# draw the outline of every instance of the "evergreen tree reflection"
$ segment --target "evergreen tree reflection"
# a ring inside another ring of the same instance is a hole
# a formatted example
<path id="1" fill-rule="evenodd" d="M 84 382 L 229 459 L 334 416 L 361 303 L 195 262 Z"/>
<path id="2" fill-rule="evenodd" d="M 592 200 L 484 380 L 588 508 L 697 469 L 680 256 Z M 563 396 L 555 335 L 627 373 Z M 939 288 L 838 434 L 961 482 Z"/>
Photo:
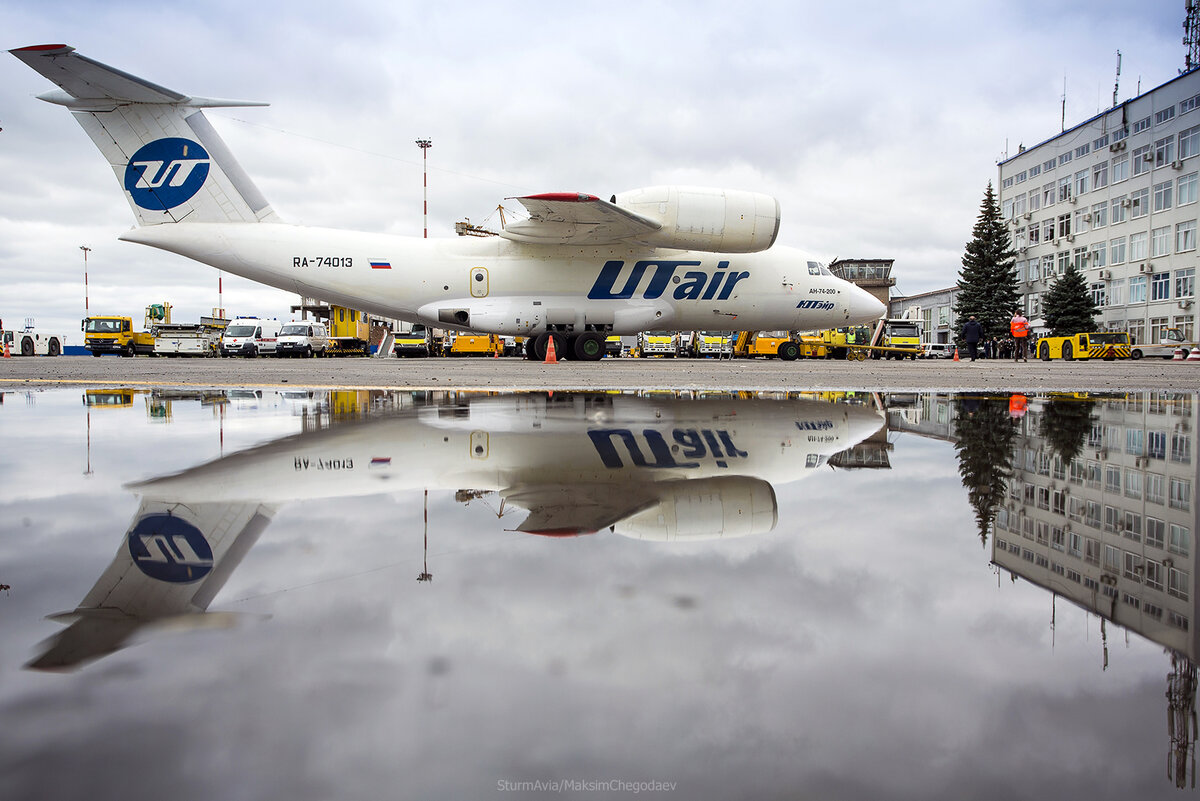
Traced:
<path id="1" fill-rule="evenodd" d="M 985 547 L 997 507 L 1003 498 L 1008 480 L 1012 475 L 1012 452 L 1016 434 L 1016 424 L 1009 414 L 1007 399 L 974 394 L 964 394 L 956 397 L 955 449 L 958 455 L 959 472 L 968 491 L 968 499 L 974 509 L 981 541 Z"/>
<path id="2" fill-rule="evenodd" d="M 1091 431 L 1094 414 L 1095 402 L 1091 400 L 1085 400 L 1066 395 L 1053 395 L 1048 400 L 1042 411 L 1039 428 L 1039 433 L 1050 449 L 1060 457 L 1064 465 L 1068 465 L 1081 453 Z"/>

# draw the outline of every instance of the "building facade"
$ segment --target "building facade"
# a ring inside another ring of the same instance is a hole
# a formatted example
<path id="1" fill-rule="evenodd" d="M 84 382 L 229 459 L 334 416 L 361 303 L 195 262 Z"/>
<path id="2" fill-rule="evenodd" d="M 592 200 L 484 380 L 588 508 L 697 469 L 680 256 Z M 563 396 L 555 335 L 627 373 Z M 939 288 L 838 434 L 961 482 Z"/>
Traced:
<path id="1" fill-rule="evenodd" d="M 890 298 L 888 318 L 905 318 L 916 319 L 921 322 L 921 340 L 923 344 L 934 343 L 948 344 L 954 341 L 958 333 L 953 312 L 958 290 L 957 286 L 908 296 Z"/>
<path id="2" fill-rule="evenodd" d="M 1026 312 L 1038 334 L 1046 331 L 1041 300 L 1055 280 L 1073 263 L 1085 278 L 1100 313 L 1098 328 L 1129 331 L 1136 343 L 1157 342 L 1166 327 L 1180 327 L 1189 341 L 1196 336 L 1197 221 L 1200 207 L 1200 70 L 1193 70 L 1114 108 L 999 163 L 999 201 L 1017 253 L 1018 277 Z"/>

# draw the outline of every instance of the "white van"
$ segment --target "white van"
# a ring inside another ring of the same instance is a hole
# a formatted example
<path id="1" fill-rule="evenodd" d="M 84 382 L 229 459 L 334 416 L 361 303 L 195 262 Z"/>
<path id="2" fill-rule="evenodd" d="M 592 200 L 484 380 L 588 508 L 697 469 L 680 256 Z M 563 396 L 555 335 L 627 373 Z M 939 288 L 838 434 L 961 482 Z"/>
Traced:
<path id="1" fill-rule="evenodd" d="M 276 352 L 277 338 L 281 325 L 276 319 L 263 319 L 251 317 L 241 317 L 233 320 L 226 328 L 221 340 L 220 351 L 222 356 L 239 356 L 254 357 L 260 355 L 272 355 Z"/>
<path id="2" fill-rule="evenodd" d="M 924 347 L 921 358 L 953 358 L 955 345 L 951 343 L 927 343 Z"/>
<path id="3" fill-rule="evenodd" d="M 327 355 L 328 340 L 327 329 L 325 323 L 304 321 L 297 322 L 293 321 L 285 324 L 280 328 L 275 355 L 279 357 L 289 356 L 304 357 L 323 356 Z"/>

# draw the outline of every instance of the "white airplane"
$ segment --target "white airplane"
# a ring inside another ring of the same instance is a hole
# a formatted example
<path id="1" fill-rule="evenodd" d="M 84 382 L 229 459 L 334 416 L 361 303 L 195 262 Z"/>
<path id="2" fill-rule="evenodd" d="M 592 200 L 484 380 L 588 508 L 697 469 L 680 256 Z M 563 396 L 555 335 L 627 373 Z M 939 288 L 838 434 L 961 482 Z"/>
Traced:
<path id="1" fill-rule="evenodd" d="M 61 88 L 39 97 L 70 110 L 110 163 L 139 224 L 119 238 L 160 248 L 274 287 L 383 316 L 437 327 L 528 337 L 527 357 L 542 359 L 553 336 L 557 355 L 584 360 L 601 359 L 605 337 L 649 330 L 811 330 L 872 323 L 884 315 L 884 305 L 862 289 L 831 274 L 824 264 L 796 249 L 773 247 L 781 215 L 775 198 L 753 192 L 689 187 L 652 187 L 603 198 L 581 193 L 550 193 L 517 198 L 530 217 L 506 225 L 498 238 L 427 239 L 283 224 L 204 116 L 202 109 L 266 104 L 186 96 L 84 57 L 65 45 L 38 45 L 9 51 Z M 795 358 L 794 348 L 780 355 Z"/>
<path id="2" fill-rule="evenodd" d="M 735 538 L 771 532 L 778 522 L 777 487 L 812 475 L 838 453 L 862 442 L 885 426 L 885 418 L 872 408 L 812 400 L 650 398 L 602 395 L 517 395 L 434 401 L 404 413 L 338 423 L 328 428 L 285 437 L 181 471 L 128 486 L 142 500 L 113 560 L 76 609 L 51 617 L 69 626 L 49 639 L 28 668 L 63 671 L 121 648 L 147 627 L 199 628 L 230 625 L 237 616 L 206 609 L 282 505 L 297 499 L 349 498 L 423 489 L 466 490 L 465 498 L 494 492 L 509 506 L 528 511 L 514 531 L 552 537 L 611 533 L 643 541 L 678 542 Z"/>

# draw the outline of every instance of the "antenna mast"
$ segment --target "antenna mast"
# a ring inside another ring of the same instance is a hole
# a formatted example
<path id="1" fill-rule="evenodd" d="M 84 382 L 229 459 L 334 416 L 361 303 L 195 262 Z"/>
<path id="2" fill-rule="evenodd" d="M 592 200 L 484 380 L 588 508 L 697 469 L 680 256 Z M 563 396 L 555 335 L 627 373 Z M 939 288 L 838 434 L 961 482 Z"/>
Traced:
<path id="1" fill-rule="evenodd" d="M 1183 24 L 1184 32 L 1183 43 L 1187 49 L 1185 57 L 1185 73 L 1200 67 L 1200 8 L 1194 0 L 1185 0 L 1186 16 Z"/>
<path id="2" fill-rule="evenodd" d="M 1112 106 L 1115 108 L 1118 103 L 1118 97 L 1119 81 L 1121 70 L 1121 52 L 1116 50 L 1117 59 L 1116 74 L 1113 95 L 1113 102 Z"/>

